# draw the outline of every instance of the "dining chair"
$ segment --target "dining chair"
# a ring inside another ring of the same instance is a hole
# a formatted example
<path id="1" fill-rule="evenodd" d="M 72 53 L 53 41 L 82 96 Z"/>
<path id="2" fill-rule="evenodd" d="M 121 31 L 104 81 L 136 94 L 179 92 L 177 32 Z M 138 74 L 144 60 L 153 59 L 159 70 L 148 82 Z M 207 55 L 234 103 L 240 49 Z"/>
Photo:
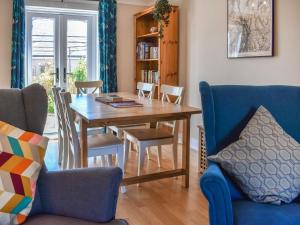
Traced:
<path id="1" fill-rule="evenodd" d="M 77 90 L 77 95 L 92 94 L 94 94 L 98 92 L 100 95 L 103 84 L 103 82 L 102 80 L 99 80 L 95 81 L 75 81 L 75 86 Z M 88 132 L 92 135 L 93 134 L 97 134 L 102 133 L 104 132 L 104 128 L 102 127 L 98 128 L 90 128 Z M 77 130 L 79 130 L 80 123 L 79 119 L 75 117 L 75 125 Z"/>
<path id="2" fill-rule="evenodd" d="M 55 106 L 56 110 L 58 127 L 58 148 L 59 146 L 58 152 L 59 156 L 58 157 L 58 162 L 62 169 L 67 169 L 68 165 L 67 165 L 69 160 L 68 159 L 69 155 L 68 146 L 67 136 L 66 123 L 64 114 L 65 108 L 64 110 L 64 105 L 60 96 L 60 92 L 61 93 L 65 91 L 58 87 L 53 87 L 52 89 L 54 97 Z M 104 133 L 103 128 L 89 128 L 87 132 L 89 136 L 97 134 Z M 80 133 L 80 127 L 79 123 L 75 121 L 75 128 L 78 135 L 79 137 Z M 101 157 L 101 161 L 102 165 L 108 164 L 110 163 L 106 161 L 105 157 Z M 96 162 L 98 157 L 94 157 L 94 162 Z M 107 161 L 111 161 L 110 157 Z M 74 113 L 73 118 L 75 118 L 75 114 Z"/>
<path id="3" fill-rule="evenodd" d="M 139 82 L 137 84 L 138 96 L 141 97 L 147 97 L 149 99 L 153 99 L 154 95 L 155 95 L 155 91 L 156 87 L 155 84 L 151 83 L 147 83 Z"/>
<path id="4" fill-rule="evenodd" d="M 63 112 L 63 107 L 60 97 L 61 88 L 53 86 L 52 90 L 54 98 L 54 102 L 56 110 L 57 119 L 58 129 L 58 148 L 59 146 L 58 153 L 58 162 L 60 166 L 62 166 L 63 169 L 65 169 L 67 162 L 67 155 L 65 155 L 69 152 L 67 151 L 68 147 L 67 138 L 65 138 L 66 134 L 66 130 Z"/>
<path id="5" fill-rule="evenodd" d="M 156 87 L 155 84 L 149 83 L 138 82 L 137 85 L 137 89 L 138 97 L 147 98 L 151 100 L 154 96 Z M 117 136 L 121 139 L 125 138 L 124 137 L 124 132 L 123 134 L 124 129 L 129 129 L 146 128 L 147 126 L 147 124 L 130 124 L 132 125 L 113 126 L 109 126 L 109 130 L 112 132 L 115 132 Z"/>
<path id="6" fill-rule="evenodd" d="M 103 85 L 103 81 L 99 80 L 97 81 L 75 81 L 75 86 L 77 90 L 77 95 L 88 94 L 94 94 L 98 91 L 100 93 L 101 93 L 101 89 Z"/>
<path id="7" fill-rule="evenodd" d="M 124 156 L 123 152 L 124 150 L 122 141 L 117 137 L 112 134 L 95 134 L 93 135 L 88 135 L 88 152 L 87 156 L 90 157 L 103 156 L 112 155 L 116 155 L 117 157 L 118 166 L 124 171 L 124 162 L 123 158 Z M 74 115 L 71 110 L 70 105 L 72 102 L 71 94 L 67 92 L 59 94 L 63 103 L 64 113 L 66 124 L 69 157 L 68 168 L 79 168 L 80 166 L 81 153 L 78 135 L 76 131 L 74 119 Z M 108 166 L 112 166 L 111 164 Z"/>
<path id="8" fill-rule="evenodd" d="M 129 146 L 130 142 L 134 143 L 138 148 L 139 155 L 138 160 L 138 171 L 137 173 L 139 177 L 144 164 L 144 160 L 146 148 L 150 148 L 152 146 L 157 146 L 158 162 L 158 166 L 161 167 L 162 155 L 162 145 L 166 145 L 173 144 L 173 165 L 174 169 L 177 169 L 177 165 L 178 159 L 177 160 L 178 150 L 178 139 L 179 121 L 173 121 L 171 122 L 158 122 L 156 128 L 130 129 L 125 129 L 124 134 L 125 166 L 128 158 Z M 162 99 L 161 97 L 162 104 L 170 104 L 173 102 L 171 100 L 173 95 L 176 98 L 174 103 L 179 105 L 182 103 L 184 88 L 166 85 L 162 85 L 161 88 Z"/>

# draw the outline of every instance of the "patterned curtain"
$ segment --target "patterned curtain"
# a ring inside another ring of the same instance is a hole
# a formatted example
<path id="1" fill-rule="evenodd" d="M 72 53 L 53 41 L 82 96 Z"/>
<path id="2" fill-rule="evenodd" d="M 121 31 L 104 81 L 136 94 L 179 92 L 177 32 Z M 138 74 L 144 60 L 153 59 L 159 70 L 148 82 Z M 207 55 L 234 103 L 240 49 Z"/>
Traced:
<path id="1" fill-rule="evenodd" d="M 24 64 L 25 39 L 25 9 L 24 0 L 13 0 L 13 16 L 12 39 L 12 48 L 11 71 L 11 87 L 14 88 L 18 88 L 22 89 L 25 85 Z"/>
<path id="2" fill-rule="evenodd" d="M 117 73 L 116 50 L 116 11 L 117 5 L 116 0 L 99 0 L 99 37 L 100 59 L 100 78 L 103 82 L 103 93 L 113 92 L 117 92 Z"/>

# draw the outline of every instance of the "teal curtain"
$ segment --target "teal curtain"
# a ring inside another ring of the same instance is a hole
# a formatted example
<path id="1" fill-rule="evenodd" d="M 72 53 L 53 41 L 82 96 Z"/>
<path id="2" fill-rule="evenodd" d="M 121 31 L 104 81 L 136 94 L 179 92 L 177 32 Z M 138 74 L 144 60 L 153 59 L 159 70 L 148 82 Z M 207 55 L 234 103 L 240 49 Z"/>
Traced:
<path id="1" fill-rule="evenodd" d="M 116 92 L 118 88 L 117 87 L 117 68 L 116 49 L 117 45 L 116 41 L 116 15 L 117 5 L 116 0 L 99 0 L 99 38 L 100 60 L 100 78 L 103 82 L 103 92 L 105 93 L 112 92 Z"/>
<path id="2" fill-rule="evenodd" d="M 11 71 L 11 87 L 14 88 L 18 88 L 22 89 L 23 88 L 25 84 L 24 63 L 25 41 L 25 9 L 24 0 L 13 0 L 13 16 L 12 39 L 12 48 Z"/>

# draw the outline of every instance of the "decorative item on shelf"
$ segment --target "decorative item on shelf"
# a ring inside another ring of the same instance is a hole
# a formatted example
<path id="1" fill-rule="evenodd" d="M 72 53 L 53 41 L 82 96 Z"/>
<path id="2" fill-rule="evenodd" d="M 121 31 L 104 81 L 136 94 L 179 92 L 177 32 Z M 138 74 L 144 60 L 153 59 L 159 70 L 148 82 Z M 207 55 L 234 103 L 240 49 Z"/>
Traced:
<path id="1" fill-rule="evenodd" d="M 163 30 L 164 32 L 164 25 L 167 27 L 169 24 L 170 14 L 172 11 L 172 7 L 168 0 L 157 0 L 155 4 L 154 10 L 153 13 L 153 17 L 159 24 L 159 28 L 158 33 L 159 31 L 159 37 L 162 38 L 164 37 Z"/>
<path id="2" fill-rule="evenodd" d="M 239 0 L 228 0 L 228 58 L 262 57 L 267 56 L 273 56 L 274 38 L 274 0 L 257 1 Z"/>
<path id="3" fill-rule="evenodd" d="M 158 27 L 151 27 L 150 29 L 150 33 L 154 33 L 158 32 Z"/>

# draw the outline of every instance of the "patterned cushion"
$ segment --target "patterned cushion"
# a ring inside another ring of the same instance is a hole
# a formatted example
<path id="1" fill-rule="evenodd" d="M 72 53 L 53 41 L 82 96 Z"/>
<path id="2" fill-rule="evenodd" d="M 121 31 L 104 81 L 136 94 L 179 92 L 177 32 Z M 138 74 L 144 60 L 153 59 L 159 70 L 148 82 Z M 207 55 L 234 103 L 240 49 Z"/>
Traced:
<path id="1" fill-rule="evenodd" d="M 241 188 L 253 201 L 260 202 L 278 204 L 285 203 L 289 203 L 299 195 L 300 191 L 300 147 L 299 143 L 286 133 L 276 121 L 268 110 L 261 106 L 242 132 L 239 140 L 225 148 L 216 155 L 208 157 L 208 159 L 220 163 L 222 168 L 230 174 L 237 182 Z"/>
<path id="2" fill-rule="evenodd" d="M 37 180 L 43 161 L 48 141 L 48 139 L 39 135 L 21 130 L 6 123 L 0 121 L 0 225 L 7 225 L 22 224 L 30 212 L 35 194 Z"/>

